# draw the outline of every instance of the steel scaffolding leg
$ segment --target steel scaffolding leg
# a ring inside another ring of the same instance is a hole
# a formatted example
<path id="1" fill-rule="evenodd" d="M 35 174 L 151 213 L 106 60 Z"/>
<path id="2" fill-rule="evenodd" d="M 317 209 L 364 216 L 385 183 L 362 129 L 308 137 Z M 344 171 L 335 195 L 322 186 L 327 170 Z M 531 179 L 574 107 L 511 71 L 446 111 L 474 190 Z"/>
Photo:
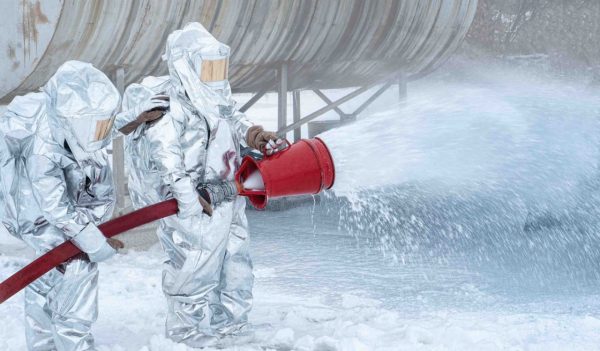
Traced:
<path id="1" fill-rule="evenodd" d="M 338 107 L 334 107 L 333 110 L 339 115 L 342 122 L 347 122 L 354 121 L 359 114 L 361 113 L 370 105 L 392 85 L 392 81 L 387 82 L 374 93 L 364 102 L 352 113 L 346 113 Z M 328 105 L 335 104 L 324 93 L 317 89 L 313 89 L 313 92 L 319 97 Z"/>
<path id="2" fill-rule="evenodd" d="M 407 99 L 408 90 L 407 87 L 407 79 L 406 74 L 402 73 L 400 73 L 398 79 L 399 100 L 401 103 L 405 103 Z"/>
<path id="3" fill-rule="evenodd" d="M 244 113 L 266 94 L 266 92 L 268 91 L 264 90 L 257 93 L 240 108 L 239 111 Z"/>
<path id="4" fill-rule="evenodd" d="M 293 121 L 294 123 L 298 122 L 301 118 L 301 111 L 300 90 L 294 90 L 293 93 Z M 293 138 L 294 142 L 299 140 L 300 138 L 301 140 L 301 126 L 300 126 L 294 129 L 294 136 Z"/>
<path id="5" fill-rule="evenodd" d="M 126 179 L 124 165 L 124 141 L 122 135 L 113 140 L 112 147 L 113 170 L 113 174 L 115 186 L 116 203 L 113 215 L 116 216 L 122 215 L 125 209 L 126 183 Z M 125 91 L 125 72 L 124 68 L 120 67 L 115 72 L 115 83 L 117 88 L 121 94 Z"/>
<path id="6" fill-rule="evenodd" d="M 361 113 L 370 105 L 382 94 L 392 85 L 392 81 L 386 83 L 380 88 L 360 106 L 353 112 L 351 116 L 355 118 Z"/>
<path id="7" fill-rule="evenodd" d="M 329 105 L 322 108 L 295 122 L 290 125 L 286 126 L 282 128 L 279 128 L 278 133 L 280 136 L 284 136 L 288 132 L 297 128 L 304 124 L 309 122 L 317 118 L 323 114 L 358 96 L 371 88 L 373 85 L 369 86 L 362 87 L 350 93 Z"/>
<path id="8" fill-rule="evenodd" d="M 326 96 L 323 92 L 318 89 L 313 89 L 312 91 L 328 105 L 334 104 L 333 103 L 333 101 Z M 350 116 L 347 114 L 342 110 L 338 107 L 334 107 L 333 109 L 339 116 L 342 121 Z"/>
<path id="9" fill-rule="evenodd" d="M 288 65 L 284 62 L 280 67 L 278 71 L 278 130 L 282 130 L 286 126 L 287 122 L 287 103 L 288 81 Z"/>

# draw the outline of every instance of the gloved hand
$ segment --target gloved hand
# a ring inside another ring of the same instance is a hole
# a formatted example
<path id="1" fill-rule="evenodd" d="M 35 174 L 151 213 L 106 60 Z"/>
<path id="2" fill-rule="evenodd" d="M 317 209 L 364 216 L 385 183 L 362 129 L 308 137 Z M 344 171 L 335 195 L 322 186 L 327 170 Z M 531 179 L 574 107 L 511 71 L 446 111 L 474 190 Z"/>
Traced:
<path id="1" fill-rule="evenodd" d="M 179 210 L 177 216 L 182 219 L 188 218 L 194 216 L 200 216 L 203 212 L 212 217 L 212 208 L 209 203 L 200 196 L 197 191 L 192 185 L 190 177 L 185 177 L 176 181 L 171 187 L 173 195 L 177 201 Z"/>
<path id="2" fill-rule="evenodd" d="M 116 239 L 107 239 L 93 223 L 90 223 L 79 233 L 72 238 L 72 242 L 79 248 L 88 255 L 91 262 L 101 262 L 113 256 L 118 248 L 124 247 L 123 243 Z"/>
<path id="3" fill-rule="evenodd" d="M 164 115 L 169 108 L 169 96 L 163 95 L 157 95 L 130 110 L 125 112 L 130 115 L 128 117 L 131 121 L 119 129 L 120 132 L 126 135 L 132 133 L 140 124 L 151 122 L 160 118 Z"/>
<path id="4" fill-rule="evenodd" d="M 284 143 L 282 139 L 278 137 L 275 132 L 264 131 L 263 126 L 253 126 L 248 129 L 246 140 L 249 147 L 256 149 L 262 152 L 265 151 L 269 155 L 280 150 Z"/>
<path id="5" fill-rule="evenodd" d="M 117 239 L 113 238 L 107 238 L 107 241 L 110 246 L 116 250 L 123 249 L 125 246 L 123 242 Z"/>
<path id="6" fill-rule="evenodd" d="M 203 184 L 199 186 L 198 190 L 202 199 L 208 202 L 212 206 L 216 206 L 223 202 L 227 201 L 231 201 L 236 198 L 240 191 L 239 185 L 234 181 L 227 181 L 222 183 L 214 184 Z"/>
<path id="7" fill-rule="evenodd" d="M 199 197 L 199 201 L 203 209 L 203 213 L 207 214 L 210 217 L 212 217 L 213 213 L 213 208 L 209 200 L 208 202 L 201 194 Z"/>

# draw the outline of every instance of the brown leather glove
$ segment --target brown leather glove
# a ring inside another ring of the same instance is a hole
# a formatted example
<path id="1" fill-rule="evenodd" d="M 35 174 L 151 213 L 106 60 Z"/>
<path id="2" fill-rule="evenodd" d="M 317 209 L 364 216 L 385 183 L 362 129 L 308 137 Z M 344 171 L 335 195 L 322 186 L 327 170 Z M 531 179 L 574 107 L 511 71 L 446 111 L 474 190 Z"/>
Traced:
<path id="1" fill-rule="evenodd" d="M 136 119 L 122 127 L 119 131 L 124 134 L 127 135 L 137 129 L 137 127 L 145 123 L 149 123 L 162 118 L 167 111 L 168 107 L 164 106 L 168 104 L 169 100 L 169 96 L 163 95 L 159 95 L 152 98 L 151 102 L 147 104 L 150 109 L 144 111 L 139 114 Z M 166 100 L 167 104 L 164 103 Z"/>
<path id="2" fill-rule="evenodd" d="M 113 238 L 108 238 L 107 241 L 110 246 L 114 249 L 116 250 L 121 249 L 123 249 L 125 246 L 123 242 L 117 239 Z"/>
<path id="3" fill-rule="evenodd" d="M 211 204 L 210 202 L 210 198 L 209 196 L 207 200 L 202 192 L 201 194 L 200 192 L 199 201 L 203 209 L 203 212 L 210 217 L 212 217 L 213 213 L 213 209 Z"/>
<path id="4" fill-rule="evenodd" d="M 253 126 L 248 129 L 246 140 L 249 147 L 256 149 L 260 151 L 265 151 L 266 145 L 272 140 L 274 143 L 280 139 L 275 132 L 264 131 L 263 126 Z"/>

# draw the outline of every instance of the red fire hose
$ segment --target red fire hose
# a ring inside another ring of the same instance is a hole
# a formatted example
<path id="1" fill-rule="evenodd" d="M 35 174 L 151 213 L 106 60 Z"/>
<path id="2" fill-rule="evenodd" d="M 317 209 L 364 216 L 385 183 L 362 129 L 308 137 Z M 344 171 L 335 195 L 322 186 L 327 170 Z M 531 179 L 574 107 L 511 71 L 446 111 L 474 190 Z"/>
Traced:
<path id="1" fill-rule="evenodd" d="M 40 277 L 59 265 L 68 260 L 81 253 L 81 250 L 69 241 L 67 241 L 38 258 L 10 277 L 0 284 L 0 304 L 4 302 Z M 109 238 L 139 226 L 173 215 L 177 213 L 178 209 L 176 200 L 172 199 L 149 206 L 99 225 L 100 231 L 108 238 Z"/>
<path id="2" fill-rule="evenodd" d="M 259 209 L 265 208 L 269 198 L 305 194 L 315 194 L 332 187 L 335 179 L 335 170 L 332 156 L 324 142 L 318 138 L 313 139 L 301 140 L 292 145 L 288 141 L 288 146 L 285 150 L 257 161 L 247 156 L 236 174 L 236 179 L 239 184 L 243 184 L 244 180 L 254 172 L 259 172 L 263 180 L 264 190 L 242 190 L 239 195 L 248 196 L 252 204 Z M 0 304 L 49 271 L 82 252 L 69 241 L 62 244 L 40 257 L 0 284 Z M 133 212 L 100 225 L 99 228 L 105 236 L 109 238 L 139 226 L 176 214 L 178 209 L 176 200 L 168 200 Z"/>

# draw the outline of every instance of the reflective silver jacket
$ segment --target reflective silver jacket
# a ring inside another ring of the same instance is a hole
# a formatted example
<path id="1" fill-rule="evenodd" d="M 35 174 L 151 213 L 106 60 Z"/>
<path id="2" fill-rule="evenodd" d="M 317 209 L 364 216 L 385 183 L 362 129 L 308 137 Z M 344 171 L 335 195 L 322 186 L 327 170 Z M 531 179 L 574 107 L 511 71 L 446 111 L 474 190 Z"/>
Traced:
<path id="1" fill-rule="evenodd" d="M 24 240 L 39 253 L 45 252 L 78 234 L 90 222 L 97 224 L 106 220 L 111 216 L 114 203 L 113 181 L 106 151 L 100 150 L 84 159 L 77 160 L 64 141 L 56 140 L 55 128 L 59 128 L 48 113 L 49 97 L 44 91 L 15 98 L 8 107 L 7 111 L 0 119 L 0 129 L 3 133 L 5 142 L 5 154 L 1 170 L 4 195 L 4 214 L 1 219 L 3 224 L 11 234 Z M 39 230 L 50 225 L 56 230 Z"/>
<path id="2" fill-rule="evenodd" d="M 248 128 L 252 125 L 241 112 L 235 112 L 231 118 L 210 120 L 187 108 L 174 91 L 168 77 L 149 77 L 140 84 L 133 84 L 125 91 L 123 109 L 129 109 L 159 93 L 168 93 L 170 97 L 170 110 L 162 119 L 139 128 L 127 137 L 126 148 L 126 160 L 130 173 L 129 186 L 133 204 L 137 208 L 152 204 L 178 194 L 172 192 L 171 186 L 178 180 L 189 178 L 191 186 L 183 191 L 196 192 L 195 188 L 198 184 L 226 180 L 232 180 L 240 162 L 240 144 L 245 144 L 245 138 Z"/>

